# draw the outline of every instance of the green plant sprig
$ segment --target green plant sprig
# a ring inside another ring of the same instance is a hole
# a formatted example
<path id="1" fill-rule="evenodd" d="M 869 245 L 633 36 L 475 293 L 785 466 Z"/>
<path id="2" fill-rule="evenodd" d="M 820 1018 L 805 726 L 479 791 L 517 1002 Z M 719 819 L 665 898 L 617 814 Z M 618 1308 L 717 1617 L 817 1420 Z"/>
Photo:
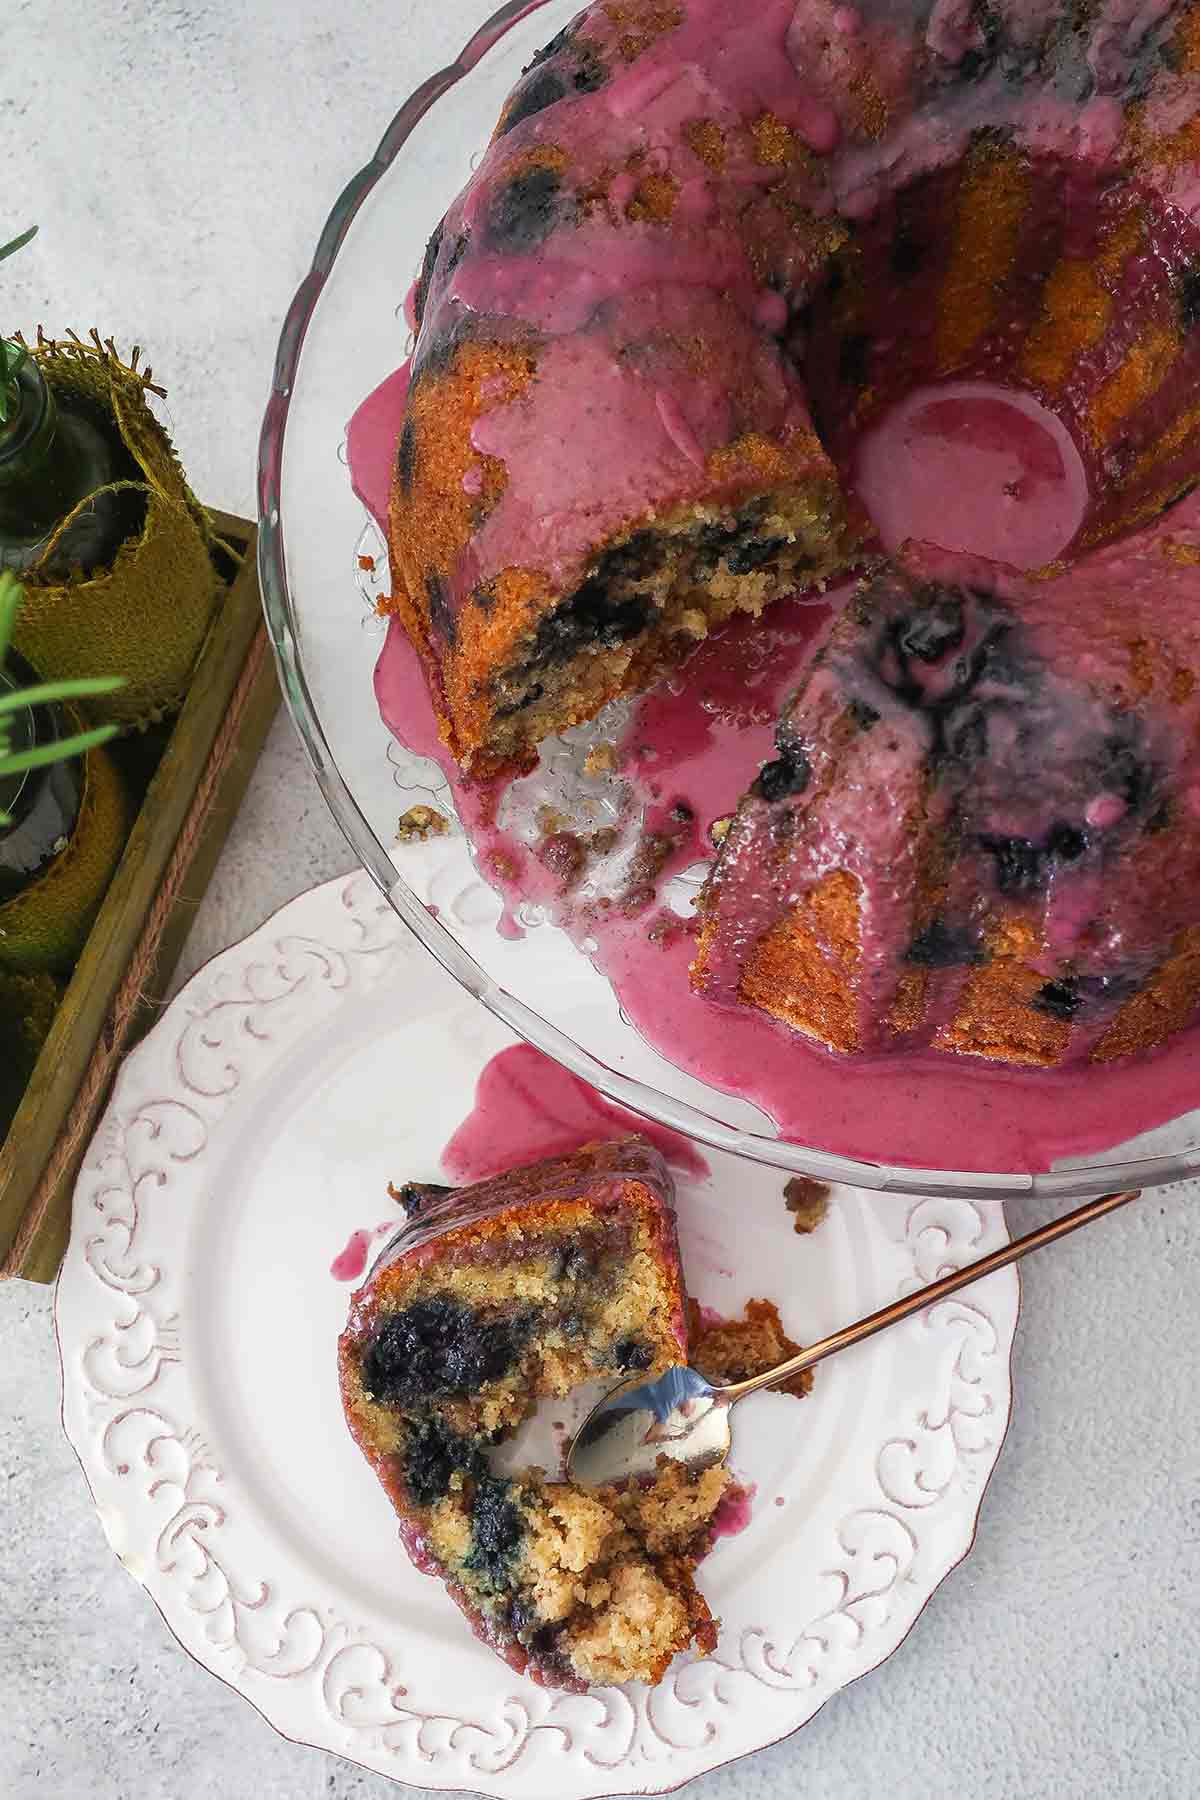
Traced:
<path id="1" fill-rule="evenodd" d="M 28 358 L 28 352 L 24 345 L 0 337 L 0 428 L 7 426 L 21 403 L 16 390 L 16 381 L 20 370 Z M 0 262 L 28 244 L 37 233 L 38 228 L 35 224 L 0 248 Z"/>
<path id="2" fill-rule="evenodd" d="M 12 752 L 11 719 L 29 706 L 111 694 L 126 685 L 123 677 L 92 677 L 43 682 L 0 695 L 0 778 L 20 774 L 77 756 L 111 740 L 118 733 L 115 725 L 104 725 L 26 751 Z M 4 666 L 24 588 L 9 571 L 0 571 L 0 669 Z M 8 815 L 0 809 L 0 827 L 10 822 Z"/>

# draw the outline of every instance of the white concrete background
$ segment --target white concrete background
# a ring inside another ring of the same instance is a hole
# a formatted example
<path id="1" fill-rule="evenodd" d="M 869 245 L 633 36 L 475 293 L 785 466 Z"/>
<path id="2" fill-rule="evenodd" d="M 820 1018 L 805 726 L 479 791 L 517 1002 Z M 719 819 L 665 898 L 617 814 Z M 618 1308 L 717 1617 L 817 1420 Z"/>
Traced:
<path id="1" fill-rule="evenodd" d="M 689 1788 L 696 1800 L 744 1800 L 1052 1796 L 1057 1800 L 1200 1795 L 1200 1624 L 1200 1426 L 1197 1421 L 1200 1229 L 1187 1193 L 1155 1197 L 1029 1267 L 1016 1366 L 1018 1404 L 1012 1434 L 985 1507 L 978 1544 L 887 1667 L 835 1700 L 800 1737 Z M 233 510 L 252 511 L 254 451 L 280 321 L 337 191 L 373 147 L 398 100 L 456 49 L 483 0 L 290 0 L 5 0 L 0 12 L 0 239 L 37 219 L 41 238 L 0 272 L 0 327 L 90 327 L 143 344 L 166 386 L 178 449 L 201 497 Z M 0 1289 L 0 1795 L 5 1800 L 383 1800 L 392 1784 L 279 1739 L 249 1706 L 182 1655 L 151 1605 L 110 1555 L 58 1423 L 58 1377 L 47 1292 L 15 1282 Z M 245 933 L 287 898 L 350 864 L 285 721 L 278 722 L 187 948 L 186 970 Z"/>

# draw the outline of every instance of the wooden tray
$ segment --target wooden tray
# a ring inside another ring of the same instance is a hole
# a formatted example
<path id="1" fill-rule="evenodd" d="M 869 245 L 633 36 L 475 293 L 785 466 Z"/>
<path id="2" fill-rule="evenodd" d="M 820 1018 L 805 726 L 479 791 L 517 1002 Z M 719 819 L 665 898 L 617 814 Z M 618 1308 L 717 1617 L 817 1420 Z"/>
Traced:
<path id="1" fill-rule="evenodd" d="M 130 837 L 0 1154 L 0 1278 L 18 1276 L 47 1283 L 55 1277 L 67 1241 L 75 1177 L 123 1054 L 152 1022 L 280 700 L 274 665 L 262 618 L 256 567 L 256 527 L 244 519 L 213 510 L 209 515 L 217 535 L 234 546 L 244 560 L 230 581 L 186 698 L 145 795 Z"/>

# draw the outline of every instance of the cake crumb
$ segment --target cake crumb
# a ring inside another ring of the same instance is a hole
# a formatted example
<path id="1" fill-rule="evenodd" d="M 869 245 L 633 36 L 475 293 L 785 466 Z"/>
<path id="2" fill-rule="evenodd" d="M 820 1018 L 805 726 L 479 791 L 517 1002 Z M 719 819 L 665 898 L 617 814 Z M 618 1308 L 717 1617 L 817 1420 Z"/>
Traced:
<path id="1" fill-rule="evenodd" d="M 410 1182 L 403 1183 L 398 1187 L 389 1181 L 387 1185 L 387 1193 L 409 1220 L 416 1217 L 431 1201 L 443 1196 L 453 1190 L 441 1184 Z"/>
<path id="2" fill-rule="evenodd" d="M 579 881 L 586 867 L 588 857 L 586 845 L 574 832 L 559 830 L 544 838 L 537 847 L 535 853 L 539 861 L 555 879 L 564 893 Z"/>
<path id="3" fill-rule="evenodd" d="M 719 847 L 724 841 L 728 834 L 733 822 L 733 815 L 727 815 L 713 821 L 710 826 L 709 831 L 710 840 L 715 847 Z"/>
<path id="4" fill-rule="evenodd" d="M 435 808 L 422 803 L 408 809 L 397 822 L 396 840 L 399 844 L 415 841 L 426 841 L 430 838 L 446 834 L 449 829 L 449 821 Z"/>
<path id="5" fill-rule="evenodd" d="M 767 1299 L 748 1300 L 742 1318 L 712 1320 L 711 1312 L 689 1299 L 688 1308 L 689 1359 L 692 1366 L 713 1383 L 721 1385 L 744 1380 L 770 1369 L 798 1354 L 803 1347 L 790 1339 L 784 1330 L 777 1307 Z M 806 1369 L 778 1389 L 802 1399 L 813 1387 L 814 1371 Z"/>
<path id="6" fill-rule="evenodd" d="M 615 772 L 619 766 L 619 756 L 616 745 L 606 740 L 591 747 L 585 757 L 583 767 L 584 773 L 590 776 L 609 774 Z"/>
<path id="7" fill-rule="evenodd" d="M 598 1490 L 599 1497 L 636 1535 L 654 1557 L 672 1554 L 699 1557 L 710 1547 L 713 1521 L 734 1480 L 728 1469 L 718 1466 L 699 1472 L 664 1455 L 659 1458 L 657 1473 L 649 1484 L 627 1483 L 607 1486 Z"/>
<path id="8" fill-rule="evenodd" d="M 789 1180 L 784 1187 L 784 1195 L 787 1208 L 793 1215 L 793 1228 L 797 1234 L 806 1235 L 814 1232 L 828 1215 L 831 1191 L 829 1185 L 809 1177 L 797 1176 Z"/>
<path id="9" fill-rule="evenodd" d="M 357 559 L 357 563 L 360 570 L 370 573 L 374 573 L 376 566 L 376 562 L 374 557 L 366 554 L 360 554 Z"/>

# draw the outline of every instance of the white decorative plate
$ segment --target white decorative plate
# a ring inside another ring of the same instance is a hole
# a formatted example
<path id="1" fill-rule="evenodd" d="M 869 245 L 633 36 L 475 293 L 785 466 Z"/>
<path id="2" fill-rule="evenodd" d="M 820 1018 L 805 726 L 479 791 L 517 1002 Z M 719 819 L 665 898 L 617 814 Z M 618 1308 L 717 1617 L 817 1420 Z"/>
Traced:
<path id="1" fill-rule="evenodd" d="M 748 1529 L 719 1543 L 700 1576 L 723 1630 L 712 1659 L 680 1659 L 662 1685 L 565 1696 L 525 1683 L 476 1641 L 439 1585 L 412 1570 L 398 1544 L 390 1505 L 348 1436 L 340 1412 L 333 1351 L 350 1292 L 329 1270 L 351 1233 L 388 1216 L 387 1178 L 437 1178 L 440 1149 L 470 1109 L 479 1072 L 513 1038 L 418 948 L 365 876 L 308 893 L 195 977 L 127 1063 L 77 1184 L 71 1242 L 56 1294 L 66 1424 L 111 1543 L 188 1651 L 250 1700 L 281 1732 L 415 1785 L 541 1800 L 664 1791 L 801 1727 L 833 1693 L 886 1658 L 972 1542 L 980 1501 L 1006 1432 L 1019 1283 L 1010 1270 L 828 1364 L 809 1399 L 759 1395 L 738 1411 L 734 1464 L 757 1490 Z M 914 1202 L 838 1188 L 827 1220 L 808 1238 L 794 1234 L 779 1172 L 715 1156 L 710 1180 L 680 1180 L 680 1234 L 691 1291 L 724 1313 L 756 1294 L 777 1300 L 793 1337 L 814 1338 L 1006 1240 L 1000 1207 L 950 1198 Z"/>

